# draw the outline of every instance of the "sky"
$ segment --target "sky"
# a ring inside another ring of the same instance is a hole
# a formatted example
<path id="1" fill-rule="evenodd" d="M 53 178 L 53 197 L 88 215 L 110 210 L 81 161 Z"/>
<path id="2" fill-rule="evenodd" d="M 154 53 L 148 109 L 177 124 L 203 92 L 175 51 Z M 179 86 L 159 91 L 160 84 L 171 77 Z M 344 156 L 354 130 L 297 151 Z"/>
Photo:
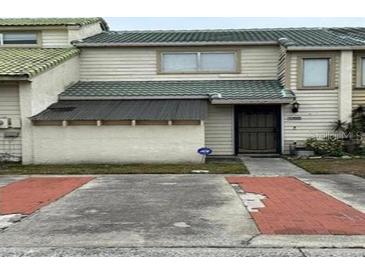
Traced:
<path id="1" fill-rule="evenodd" d="M 280 18 L 276 17 L 221 17 L 104 17 L 108 23 L 111 30 L 144 30 L 177 29 L 205 29 L 250 28 L 264 28 L 287 27 L 365 27 L 365 17 L 328 17 L 324 18 L 312 17 L 295 17 L 297 18 L 284 17 Z"/>

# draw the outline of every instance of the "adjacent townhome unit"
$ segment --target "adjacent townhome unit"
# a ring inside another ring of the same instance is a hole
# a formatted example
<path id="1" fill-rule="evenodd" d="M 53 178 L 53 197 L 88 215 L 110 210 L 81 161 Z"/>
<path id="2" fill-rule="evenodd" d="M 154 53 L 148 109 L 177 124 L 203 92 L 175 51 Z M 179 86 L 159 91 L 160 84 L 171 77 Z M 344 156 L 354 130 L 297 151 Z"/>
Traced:
<path id="1" fill-rule="evenodd" d="M 352 109 L 365 104 L 365 28 L 314 28 L 148 31 L 109 31 L 106 22 L 100 18 L 44 19 L 0 19 L 0 122 L 0 153 L 11 159 L 21 159 L 23 163 L 101 163 L 198 162 L 202 160 L 196 149 L 209 146 L 213 156 L 231 156 L 241 154 L 287 154 L 291 145 L 303 146 L 308 137 L 329 135 L 336 120 L 350 121 Z"/>

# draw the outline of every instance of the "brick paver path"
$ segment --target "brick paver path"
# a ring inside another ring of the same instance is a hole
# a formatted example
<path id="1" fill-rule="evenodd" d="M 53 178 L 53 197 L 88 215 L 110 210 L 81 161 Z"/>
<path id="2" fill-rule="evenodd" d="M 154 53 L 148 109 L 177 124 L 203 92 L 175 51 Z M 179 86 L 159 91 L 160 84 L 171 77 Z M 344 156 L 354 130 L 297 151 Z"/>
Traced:
<path id="1" fill-rule="evenodd" d="M 79 187 L 93 179 L 93 177 L 40 177 L 38 178 L 34 177 L 17 181 L 0 188 L 0 213 L 1 215 L 18 213 L 27 215 L 56 200 Z"/>
<path id="2" fill-rule="evenodd" d="M 267 196 L 263 201 L 266 207 L 258 209 L 258 212 L 250 212 L 262 234 L 323 234 L 346 235 L 365 235 L 365 214 L 307 184 L 293 177 L 234 177 L 226 178 L 231 183 L 239 184 L 245 192 L 261 194 Z"/>

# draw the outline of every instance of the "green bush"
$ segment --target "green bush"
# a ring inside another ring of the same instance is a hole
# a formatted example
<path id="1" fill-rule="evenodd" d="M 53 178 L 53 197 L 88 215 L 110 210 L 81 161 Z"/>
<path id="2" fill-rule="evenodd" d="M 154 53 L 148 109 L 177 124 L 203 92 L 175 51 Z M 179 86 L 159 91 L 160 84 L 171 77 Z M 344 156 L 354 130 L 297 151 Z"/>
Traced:
<path id="1" fill-rule="evenodd" d="M 340 140 L 334 136 L 328 136 L 322 139 L 314 138 L 310 138 L 306 140 L 306 145 L 308 149 L 312 150 L 317 154 L 319 155 L 334 156 L 338 157 L 343 155 L 344 154 L 343 147 L 343 141 Z"/>

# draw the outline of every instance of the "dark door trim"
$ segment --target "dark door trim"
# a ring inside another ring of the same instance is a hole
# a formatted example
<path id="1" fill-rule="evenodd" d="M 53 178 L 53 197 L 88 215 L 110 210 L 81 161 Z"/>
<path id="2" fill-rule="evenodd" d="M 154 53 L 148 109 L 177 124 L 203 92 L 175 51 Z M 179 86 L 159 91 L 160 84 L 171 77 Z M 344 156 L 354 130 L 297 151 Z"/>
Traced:
<path id="1" fill-rule="evenodd" d="M 234 108 L 234 125 L 235 155 L 239 154 L 239 114 L 244 110 L 248 110 L 252 111 L 266 109 L 274 110 L 276 117 L 277 134 L 276 153 L 282 154 L 282 121 L 281 105 L 235 105 Z"/>

